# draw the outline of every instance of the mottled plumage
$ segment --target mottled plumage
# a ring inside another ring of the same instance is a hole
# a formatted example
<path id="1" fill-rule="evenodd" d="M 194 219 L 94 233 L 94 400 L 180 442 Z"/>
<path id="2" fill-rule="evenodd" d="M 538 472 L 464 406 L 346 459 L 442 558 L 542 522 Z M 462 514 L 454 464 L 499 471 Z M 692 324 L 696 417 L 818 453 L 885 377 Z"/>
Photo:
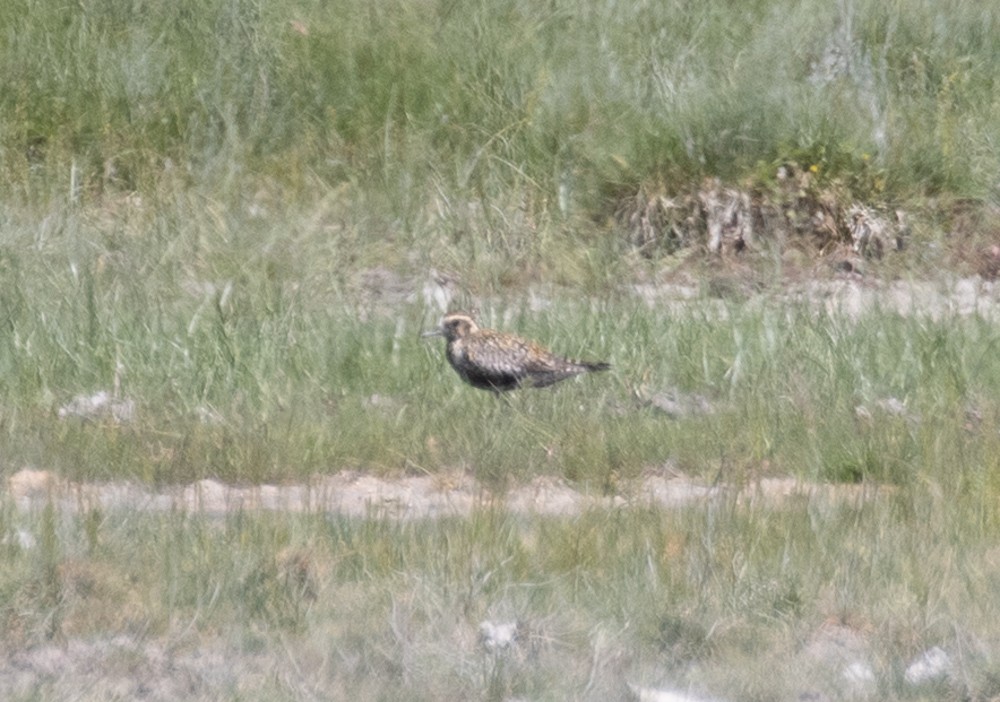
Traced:
<path id="1" fill-rule="evenodd" d="M 607 370 L 609 363 L 578 361 L 557 356 L 536 343 L 511 334 L 479 328 L 470 315 L 454 312 L 445 316 L 439 329 L 427 333 L 423 336 L 442 335 L 447 340 L 446 355 L 449 362 L 463 380 L 474 387 L 499 393 L 521 387 L 544 387 L 585 372 Z"/>

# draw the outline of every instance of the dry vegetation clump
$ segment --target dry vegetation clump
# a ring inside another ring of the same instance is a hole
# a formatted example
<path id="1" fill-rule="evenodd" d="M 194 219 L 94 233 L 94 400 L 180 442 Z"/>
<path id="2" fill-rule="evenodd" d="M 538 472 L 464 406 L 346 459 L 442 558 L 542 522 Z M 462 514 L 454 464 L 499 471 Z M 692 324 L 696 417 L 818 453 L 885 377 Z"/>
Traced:
<path id="1" fill-rule="evenodd" d="M 941 205 L 934 204 L 935 215 L 940 221 L 938 226 L 944 232 L 944 239 L 938 244 L 947 251 L 947 266 L 962 275 L 977 275 L 988 281 L 995 281 L 1000 275 L 1000 206 L 991 202 L 983 203 L 975 200 L 961 199 L 949 204 L 947 208 L 948 216 L 944 217 Z"/>
<path id="2" fill-rule="evenodd" d="M 696 246 L 714 255 L 731 255 L 768 249 L 781 251 L 788 247 L 804 249 L 818 257 L 849 252 L 865 258 L 880 259 L 886 252 L 903 250 L 908 232 L 907 214 L 903 210 L 855 201 L 838 183 L 820 183 L 814 171 L 784 163 L 776 169 L 774 181 L 748 187 L 728 186 L 718 178 L 706 178 L 697 189 L 669 196 L 663 186 L 641 187 L 636 193 L 619 199 L 613 217 L 629 246 L 647 258 Z"/>

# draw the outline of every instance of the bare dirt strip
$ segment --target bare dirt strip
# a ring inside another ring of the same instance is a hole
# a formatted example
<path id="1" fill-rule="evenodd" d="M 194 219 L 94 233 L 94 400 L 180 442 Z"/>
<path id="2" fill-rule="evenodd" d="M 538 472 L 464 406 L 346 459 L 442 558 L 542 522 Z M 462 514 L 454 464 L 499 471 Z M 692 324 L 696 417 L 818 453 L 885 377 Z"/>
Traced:
<path id="1" fill-rule="evenodd" d="M 812 505 L 861 503 L 889 490 L 885 487 L 810 483 L 790 478 L 764 478 L 742 486 L 710 485 L 665 470 L 651 473 L 627 486 L 620 494 L 608 496 L 579 489 L 558 478 L 540 477 L 501 494 L 487 489 L 472 478 L 462 475 L 382 477 L 346 470 L 327 476 L 317 476 L 307 484 L 238 486 L 207 479 L 184 485 L 155 490 L 131 482 L 81 483 L 64 480 L 51 471 L 30 469 L 20 470 L 7 479 L 8 498 L 20 509 L 30 511 L 51 503 L 62 512 L 133 510 L 149 512 L 182 512 L 221 516 L 238 511 L 281 511 L 293 513 L 324 513 L 354 517 L 409 519 L 468 516 L 477 510 L 502 508 L 516 514 L 546 516 L 573 516 L 589 510 L 625 508 L 631 506 L 677 508 L 719 499 L 734 499 L 743 504 L 764 503 L 772 507 L 789 501 L 807 501 Z"/>

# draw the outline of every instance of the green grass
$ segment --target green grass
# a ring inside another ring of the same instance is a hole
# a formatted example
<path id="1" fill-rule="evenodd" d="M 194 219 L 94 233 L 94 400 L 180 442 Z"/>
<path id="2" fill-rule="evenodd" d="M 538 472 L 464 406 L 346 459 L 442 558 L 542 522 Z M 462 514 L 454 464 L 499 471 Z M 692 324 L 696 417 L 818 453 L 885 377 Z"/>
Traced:
<path id="1" fill-rule="evenodd" d="M 125 676 L 166 659 L 194 677 L 191 689 L 160 689 L 162 699 L 621 699 L 625 681 L 699 690 L 727 699 L 798 699 L 803 650 L 830 621 L 860 632 L 879 654 L 873 699 L 986 699 L 995 696 L 996 536 L 1000 487 L 1000 334 L 991 316 L 961 315 L 938 305 L 902 315 L 887 297 L 855 316 L 782 297 L 782 275 L 800 273 L 788 251 L 809 242 L 767 240 L 738 261 L 693 261 L 686 251 L 633 252 L 614 215 L 630 197 L 690 194 L 714 176 L 780 208 L 832 198 L 907 210 L 913 222 L 909 250 L 864 264 L 869 277 L 924 277 L 957 260 L 968 264 L 993 243 L 1000 156 L 995 83 L 1000 13 L 983 3 L 771 2 L 728 3 L 318 2 L 311 0 L 88 0 L 76 3 L 6 0 L 0 13 L 0 433 L 4 477 L 27 465 L 80 481 L 133 481 L 162 488 L 208 477 L 235 483 L 295 482 L 346 469 L 389 475 L 467 473 L 496 490 L 551 475 L 592 493 L 629 494 L 639 475 L 664 470 L 738 486 L 772 475 L 877 488 L 883 497 L 863 505 L 713 503 L 674 510 L 616 509 L 556 520 L 484 511 L 467 518 L 405 523 L 319 515 L 75 513 L 0 506 L 0 644 L 15 654 L 128 640 L 110 663 Z M 442 312 L 424 285 L 436 277 L 452 281 L 455 306 L 479 307 L 481 322 L 537 339 L 562 353 L 612 362 L 613 371 L 500 400 L 462 385 L 445 362 L 441 340 L 420 340 Z M 904 663 L 934 644 L 964 655 L 961 679 L 927 693 L 901 681 Z M 72 399 L 105 390 L 136 404 L 130 421 L 59 416 Z M 480 621 L 514 619 L 527 627 L 517 651 L 496 658 L 475 644 Z M 687 276 L 703 277 L 701 297 L 646 306 L 628 287 Z M 78 670 L 5 690 L 22 700 L 65 699 Z M 671 418 L 654 406 L 662 393 L 705 398 L 713 411 Z M 804 196 L 775 179 L 786 162 L 814 175 Z M 237 660 L 244 676 L 212 677 L 196 661 L 205 649 L 210 660 Z M 109 699 L 118 693 L 98 686 L 78 699 Z M 33 548 L 17 547 L 18 528 L 34 536 Z"/>
<path id="2" fill-rule="evenodd" d="M 266 228 L 208 227 L 199 212 L 171 238 L 155 224 L 142 236 L 127 226 L 111 248 L 93 223 L 70 212 L 53 237 L 31 243 L 27 227 L 15 227 L 3 255 L 0 426 L 7 474 L 27 464 L 79 480 L 128 480 L 171 485 L 209 476 L 233 482 L 298 481 L 347 468 L 388 475 L 466 471 L 495 489 L 551 474 L 588 491 L 630 494 L 630 479 L 665 466 L 699 479 L 739 485 L 767 475 L 878 486 L 881 498 L 862 504 L 795 501 L 781 507 L 737 503 L 734 498 L 666 511 L 636 507 L 547 520 L 482 509 L 468 518 L 418 522 L 245 512 L 216 519 L 187 514 L 0 509 L 2 643 L 33 661 L 67 647 L 77 669 L 20 663 L 35 675 L 12 699 L 59 700 L 88 680 L 84 699 L 105 699 L 141 669 L 166 699 L 508 699 L 623 699 L 626 682 L 694 690 L 728 699 L 792 699 L 811 689 L 844 689 L 839 670 L 808 658 L 810 642 L 834 624 L 855 632 L 872 647 L 875 678 L 867 699 L 985 699 L 997 693 L 991 666 L 997 609 L 994 537 L 998 524 L 998 329 L 985 316 L 898 314 L 886 300 L 856 316 L 782 298 L 778 289 L 747 300 L 708 298 L 649 307 L 620 289 L 601 299 L 572 296 L 558 286 L 504 299 L 463 288 L 462 301 L 480 303 L 482 322 L 537 338 L 568 354 L 611 360 L 614 370 L 502 401 L 463 385 L 444 360 L 441 340 L 417 336 L 437 322 L 437 312 L 419 300 L 422 279 L 375 287 L 345 269 L 330 271 L 312 247 L 279 249 L 280 233 Z M 57 410 L 76 395 L 112 388 L 118 376 L 121 396 L 136 401 L 136 418 L 123 423 L 60 417 Z M 935 644 L 962 655 L 961 677 L 928 690 L 903 683 L 905 664 Z M 520 621 L 523 638 L 508 654 L 489 654 L 476 642 L 481 621 Z M 715 411 L 672 419 L 645 403 L 661 391 L 703 395 Z M 180 693 L 166 686 L 179 669 L 189 684 Z M 18 529 L 33 535 L 34 548 L 18 548 Z M 212 675 L 213 660 L 234 673 Z"/>
<path id="3" fill-rule="evenodd" d="M 156 643 L 164 640 L 176 673 L 190 677 L 189 699 L 345 699 L 352 697 L 427 699 L 503 699 L 516 694 L 541 699 L 620 699 L 626 682 L 702 690 L 725 699 L 786 699 L 824 684 L 802 651 L 816 631 L 834 623 L 863 633 L 876 653 L 878 680 L 868 699 L 915 699 L 895 670 L 932 645 L 966 649 L 961 681 L 945 688 L 948 697 L 984 698 L 996 693 L 982 645 L 995 635 L 997 565 L 990 555 L 996 524 L 953 505 L 968 499 L 944 483 L 934 491 L 907 487 L 866 505 L 777 509 L 739 508 L 729 499 L 693 509 L 598 511 L 564 519 L 524 519 L 488 509 L 466 519 L 407 522 L 238 513 L 217 521 L 199 516 L 98 513 L 62 516 L 2 513 L 5 532 L 17 526 L 42 536 L 36 550 L 3 549 L 2 615 L 6 644 L 29 652 L 61 640 L 101 642 L 102 637 L 122 636 L 115 645 L 143 666 Z M 521 627 L 517 645 L 507 654 L 490 654 L 476 642 L 481 621 L 516 621 Z M 66 671 L 43 674 L 34 681 L 35 699 L 55 699 L 75 677 Z M 192 662 L 194 653 L 228 660 L 224 677 Z M 83 699 L 97 699 L 118 674 L 112 665 Z"/>
<path id="4" fill-rule="evenodd" d="M 554 289 L 549 310 L 531 311 L 525 303 L 483 301 L 482 322 L 536 338 L 565 354 L 610 360 L 614 370 L 541 391 L 517 393 L 502 401 L 463 385 L 444 360 L 443 342 L 418 337 L 437 322 L 438 312 L 404 298 L 422 283 L 402 281 L 403 292 L 354 293 L 332 281 L 321 287 L 301 255 L 290 251 L 283 265 L 272 267 L 265 253 L 252 253 L 239 269 L 225 270 L 229 255 L 199 274 L 197 261 L 182 256 L 188 242 L 167 242 L 178 260 L 167 263 L 149 242 L 127 242 L 119 251 L 76 262 L 52 243 L 43 252 L 4 253 L 0 297 L 8 301 L 0 350 L 0 428 L 9 464 L 54 468 L 79 480 L 128 478 L 167 484 L 214 476 L 227 481 L 298 480 L 346 468 L 390 474 L 463 470 L 493 482 L 548 473 L 609 490 L 615 481 L 673 461 L 688 474 L 739 481 L 763 474 L 796 475 L 812 479 L 906 484 L 924 475 L 950 475 L 955 463 L 995 465 L 997 438 L 986 429 L 998 414 L 997 334 L 994 323 L 981 317 L 906 315 L 875 307 L 855 319 L 840 313 L 818 313 L 812 303 L 719 301 L 705 298 L 664 309 L 649 308 L 619 292 L 603 302 L 571 300 Z M 120 395 L 136 403 L 136 418 L 125 422 L 75 420 L 57 412 L 76 396 L 112 390 L 117 377 Z M 714 411 L 672 419 L 645 403 L 661 392 L 704 396 Z M 886 402 L 903 403 L 905 411 L 885 410 Z"/>
<path id="5" fill-rule="evenodd" d="M 773 181 L 775 165 L 786 161 L 816 167 L 823 179 L 848 186 L 856 199 L 897 202 L 922 195 L 988 198 L 999 171 L 994 97 L 996 10 L 971 1 L 948 5 L 912 2 L 904 8 L 875 2 L 823 3 L 780 2 L 673 4 L 611 3 L 599 8 L 583 3 L 413 3 L 388 0 L 368 4 L 226 0 L 172 3 L 102 0 L 61 8 L 36 0 L 13 0 L 0 13 L 8 78 L 0 105 L 3 178 L 15 200 L 43 209 L 69 195 L 91 202 L 123 190 L 170 200 L 176 187 L 198 186 L 212 200 L 231 203 L 261 194 L 277 200 L 312 200 L 329 192 L 349 192 L 362 210 L 376 211 L 386 234 L 416 242 L 429 234 L 462 238 L 470 202 L 483 203 L 474 228 L 479 235 L 520 212 L 541 225 L 580 229 L 611 214 L 606 196 L 657 183 L 679 192 L 706 176 Z M 446 217 L 430 227 L 426 216 L 435 209 Z"/>

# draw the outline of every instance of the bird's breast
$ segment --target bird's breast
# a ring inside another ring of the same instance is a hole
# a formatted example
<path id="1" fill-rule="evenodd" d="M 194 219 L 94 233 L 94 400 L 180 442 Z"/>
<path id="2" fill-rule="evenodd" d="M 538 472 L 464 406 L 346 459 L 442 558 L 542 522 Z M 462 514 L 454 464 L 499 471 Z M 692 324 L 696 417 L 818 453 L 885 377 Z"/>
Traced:
<path id="1" fill-rule="evenodd" d="M 458 342 L 452 342 L 447 345 L 446 355 L 449 362 L 455 369 L 460 369 L 468 364 L 468 357 L 464 345 Z"/>

